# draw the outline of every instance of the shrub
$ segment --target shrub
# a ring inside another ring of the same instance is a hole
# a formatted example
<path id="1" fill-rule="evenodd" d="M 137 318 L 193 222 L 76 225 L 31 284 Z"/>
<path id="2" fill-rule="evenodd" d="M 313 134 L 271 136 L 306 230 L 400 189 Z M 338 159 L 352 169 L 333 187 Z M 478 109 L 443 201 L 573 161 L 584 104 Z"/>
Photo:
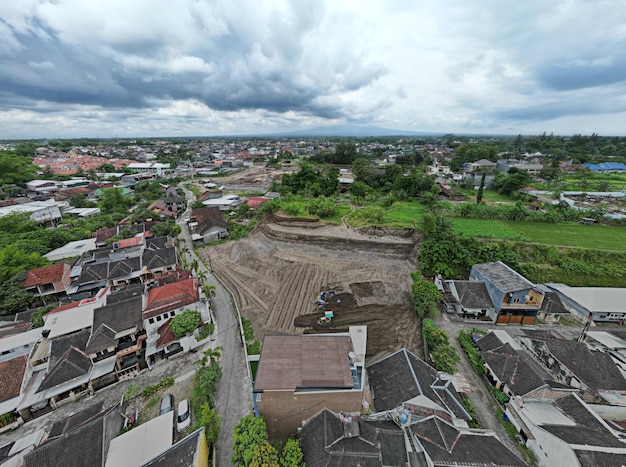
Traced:
<path id="1" fill-rule="evenodd" d="M 480 354 L 473 344 L 472 336 L 472 332 L 475 332 L 477 330 L 466 331 L 462 329 L 459 333 L 458 339 L 459 343 L 465 352 L 469 359 L 474 369 L 480 374 L 484 374 L 484 362 Z"/>
<path id="2" fill-rule="evenodd" d="M 178 339 L 192 332 L 199 327 L 202 321 L 199 311 L 187 309 L 180 314 L 175 316 L 170 322 L 170 328 L 175 337 Z"/>
<path id="3" fill-rule="evenodd" d="M 209 336 L 213 334 L 215 330 L 215 324 L 213 323 L 206 323 L 201 329 L 199 333 L 198 340 L 199 341 L 201 341 L 205 339 Z"/>
<path id="4" fill-rule="evenodd" d="M 495 398 L 499 404 L 503 405 L 509 402 L 509 397 L 501 391 L 496 388 L 493 386 L 489 385 L 488 387 L 489 391 Z"/>
<path id="5" fill-rule="evenodd" d="M 433 366 L 438 370 L 452 374 L 456 372 L 456 364 L 459 362 L 460 358 L 457 352 L 450 344 L 448 336 L 444 330 L 436 327 L 433 321 L 425 318 L 422 322 L 422 336 L 428 347 Z"/>

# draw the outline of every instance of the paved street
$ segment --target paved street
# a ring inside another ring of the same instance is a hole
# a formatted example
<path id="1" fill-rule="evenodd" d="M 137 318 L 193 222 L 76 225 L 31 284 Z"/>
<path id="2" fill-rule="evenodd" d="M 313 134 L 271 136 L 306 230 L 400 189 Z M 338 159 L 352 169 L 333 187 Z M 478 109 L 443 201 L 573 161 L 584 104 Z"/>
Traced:
<path id="1" fill-rule="evenodd" d="M 218 387 L 216 398 L 216 409 L 222 419 L 220 434 L 217 444 L 217 466 L 224 466 L 231 465 L 234 427 L 243 416 L 252 413 L 251 382 L 249 377 L 239 325 L 239 319 L 231 298 L 228 292 L 194 252 L 192 242 L 185 224 L 190 214 L 189 208 L 181 217 L 179 223 L 183 229 L 179 238 L 184 239 L 189 251 L 186 258 L 189 264 L 193 259 L 197 259 L 201 269 L 207 274 L 206 284 L 216 286 L 216 294 L 214 298 L 216 328 L 215 341 L 210 345 L 222 347 L 220 363 L 223 371 L 223 375 Z M 192 193 L 179 184 L 184 191 L 189 204 L 195 200 Z"/>

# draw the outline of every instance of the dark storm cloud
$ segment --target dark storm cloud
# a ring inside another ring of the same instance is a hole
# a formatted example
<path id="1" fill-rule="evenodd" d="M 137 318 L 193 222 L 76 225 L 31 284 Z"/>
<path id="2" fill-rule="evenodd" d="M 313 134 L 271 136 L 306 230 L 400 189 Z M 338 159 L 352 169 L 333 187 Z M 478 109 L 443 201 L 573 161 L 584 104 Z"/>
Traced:
<path id="1" fill-rule="evenodd" d="M 234 21 L 225 15 L 227 33 L 212 37 L 203 37 L 196 31 L 190 31 L 191 44 L 181 46 L 167 42 L 167 38 L 156 34 L 126 40 L 122 34 L 105 44 L 98 42 L 66 42 L 64 34 L 45 25 L 40 18 L 33 18 L 29 33 L 14 33 L 13 38 L 19 41 L 21 52 L 3 57 L 4 65 L 0 70 L 0 83 L 5 95 L 24 98 L 28 101 L 45 100 L 61 104 L 84 104 L 101 106 L 105 108 L 146 108 L 154 101 L 172 99 L 197 99 L 215 110 L 231 111 L 261 109 L 277 112 L 296 111 L 327 118 L 341 115 L 340 104 L 320 103 L 316 100 L 334 93 L 356 91 L 371 84 L 385 73 L 384 67 L 375 63 L 365 66 L 360 63 L 362 57 L 347 55 L 336 61 L 309 57 L 301 44 L 306 33 L 316 27 L 324 13 L 315 2 L 302 2 L 302 8 L 292 8 L 287 15 L 271 14 L 267 25 L 255 24 L 249 20 Z M 319 71 L 320 62 L 325 69 Z"/>

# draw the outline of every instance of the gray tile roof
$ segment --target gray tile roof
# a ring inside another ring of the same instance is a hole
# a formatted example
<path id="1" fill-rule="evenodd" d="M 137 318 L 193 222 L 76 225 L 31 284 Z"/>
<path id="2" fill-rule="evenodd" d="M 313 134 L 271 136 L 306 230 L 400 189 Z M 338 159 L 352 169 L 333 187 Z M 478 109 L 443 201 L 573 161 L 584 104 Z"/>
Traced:
<path id="1" fill-rule="evenodd" d="M 156 251 L 148 250 L 143 252 L 141 264 L 149 270 L 177 265 L 177 259 L 175 247 L 170 247 L 162 250 L 154 250 Z"/>
<path id="2" fill-rule="evenodd" d="M 103 466 L 111 439 L 119 434 L 123 421 L 119 406 L 115 406 L 94 417 L 87 422 L 41 445 L 24 457 L 24 467 L 70 467 Z"/>
<path id="3" fill-rule="evenodd" d="M 504 293 L 519 291 L 535 287 L 534 285 L 524 277 L 499 260 L 498 262 L 475 264 L 472 268 L 478 271 L 493 284 Z"/>
<path id="4" fill-rule="evenodd" d="M 115 347 L 117 344 L 115 337 L 116 332 L 105 324 L 100 324 L 99 328 L 95 328 L 91 335 L 85 350 L 87 354 L 94 354 L 98 352 L 106 350 L 110 347 Z"/>
<path id="5" fill-rule="evenodd" d="M 94 310 L 93 323 L 93 329 L 99 329 L 103 323 L 117 333 L 136 327 L 141 330 L 143 326 L 142 316 L 143 302 L 143 295 L 137 295 L 123 301 L 103 306 Z"/>
<path id="6" fill-rule="evenodd" d="M 622 391 L 626 390 L 626 381 L 609 355 L 599 351 L 592 351 L 583 343 L 569 341 L 553 340 L 545 340 L 544 343 L 552 355 L 582 381 L 592 389 L 597 390 L 617 390 Z"/>
<path id="7" fill-rule="evenodd" d="M 378 411 L 384 411 L 393 409 L 416 396 L 423 395 L 447 410 L 456 417 L 461 419 L 470 420 L 471 418 L 464 408 L 458 395 L 451 384 L 441 386 L 436 390 L 432 388 L 439 380 L 437 371 L 425 362 L 403 348 L 396 352 L 368 366 L 367 372 L 374 397 L 373 407 Z M 441 396 L 442 391 L 446 391 L 446 397 Z"/>
<path id="8" fill-rule="evenodd" d="M 129 258 L 109 263 L 108 278 L 111 280 L 116 279 L 120 279 L 129 277 L 136 271 L 141 271 L 141 262 L 139 257 L 135 257 L 133 258 Z"/>
<path id="9" fill-rule="evenodd" d="M 506 382 L 515 395 L 523 396 L 539 388 L 547 385 L 546 381 L 552 379 L 548 373 L 537 366 L 530 364 L 531 356 L 521 351 L 514 350 L 508 343 L 500 347 L 486 352 L 481 353 L 484 361 L 496 375 L 500 381 Z"/>
<path id="10" fill-rule="evenodd" d="M 409 430 L 419 441 L 435 466 L 461 466 L 466 467 L 473 466 L 480 467 L 485 466 L 500 467 L 526 466 L 527 465 L 494 436 L 485 432 L 474 432 L 462 431 L 435 416 L 431 416 L 410 426 Z"/>
<path id="11" fill-rule="evenodd" d="M 86 375 L 90 370 L 92 363 L 88 355 L 74 347 L 70 347 L 53 366 L 49 368 L 48 372 L 36 392 L 40 392 L 68 382 L 72 380 Z"/>
<path id="12" fill-rule="evenodd" d="M 494 332 L 490 332 L 485 335 L 476 342 L 477 347 L 483 352 L 488 351 L 499 348 L 504 344 Z"/>
<path id="13" fill-rule="evenodd" d="M 358 429 L 345 431 L 341 421 L 338 416 L 327 409 L 324 409 L 305 423 L 302 428 L 300 443 L 307 467 L 330 466 L 405 466 L 407 461 L 406 449 L 402 430 L 394 423 L 390 421 L 371 421 L 359 419 L 351 423 L 358 423 Z M 352 430 L 352 435 L 348 434 Z"/>
<path id="14" fill-rule="evenodd" d="M 172 467 L 170 466 L 191 467 L 197 465 L 195 458 L 203 452 L 199 452 L 201 442 L 207 443 L 202 436 L 205 428 L 200 428 L 182 439 L 173 445 L 163 453 L 141 466 L 143 467 Z"/>
<path id="15" fill-rule="evenodd" d="M 582 467 L 618 466 L 622 466 L 626 465 L 626 454 L 622 453 L 613 453 L 590 450 L 575 450 L 574 452 L 581 466 Z"/>
<path id="16" fill-rule="evenodd" d="M 454 285 L 457 291 L 461 305 L 466 308 L 479 309 L 493 309 L 494 305 L 488 292 L 485 283 L 482 281 L 465 281 L 455 280 Z"/>

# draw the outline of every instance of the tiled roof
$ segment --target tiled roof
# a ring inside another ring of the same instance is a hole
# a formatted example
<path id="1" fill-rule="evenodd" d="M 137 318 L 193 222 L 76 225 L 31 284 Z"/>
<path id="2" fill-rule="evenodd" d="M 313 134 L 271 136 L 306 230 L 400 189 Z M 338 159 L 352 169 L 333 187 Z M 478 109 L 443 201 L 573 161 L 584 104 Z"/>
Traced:
<path id="1" fill-rule="evenodd" d="M 530 355 L 525 358 L 523 352 L 514 350 L 508 343 L 500 347 L 486 352 L 480 353 L 483 359 L 500 380 L 506 383 L 514 394 L 519 396 L 523 396 L 539 388 L 547 385 L 546 380 L 551 380 L 550 375 L 544 371 L 540 373 L 538 369 L 529 363 Z"/>
<path id="2" fill-rule="evenodd" d="M 243 202 L 251 209 L 257 209 L 262 206 L 263 203 L 271 201 L 267 198 L 261 197 L 252 197 Z"/>
<path id="3" fill-rule="evenodd" d="M 459 396 L 451 385 L 439 386 L 437 392 L 433 387 L 439 380 L 437 371 L 425 362 L 404 348 L 368 366 L 367 372 L 374 397 L 373 407 L 378 411 L 385 411 L 399 407 L 403 403 L 418 396 L 423 395 L 446 410 L 457 418 L 461 419 L 470 420 L 471 418 L 463 406 Z M 437 393 L 442 390 L 447 392 L 449 397 L 443 398 Z"/>
<path id="4" fill-rule="evenodd" d="M 111 280 L 118 279 L 129 278 L 133 273 L 141 270 L 141 262 L 139 257 L 133 257 L 109 263 L 108 273 L 107 278 Z"/>
<path id="5" fill-rule="evenodd" d="M 501 291 L 505 293 L 514 292 L 529 289 L 533 287 L 533 284 L 524 277 L 505 264 L 500 261 L 497 262 L 476 264 L 471 269 L 478 271 Z"/>
<path id="6" fill-rule="evenodd" d="M 93 354 L 107 349 L 110 347 L 114 347 L 118 344 L 115 338 L 115 331 L 105 324 L 101 324 L 96 328 L 95 326 L 87 345 L 85 352 L 89 354 Z"/>
<path id="7" fill-rule="evenodd" d="M 191 220 L 198 223 L 196 230 L 201 236 L 207 231 L 213 227 L 219 227 L 227 229 L 227 223 L 224 219 L 224 213 L 216 206 L 210 207 L 200 208 L 192 210 L 191 216 Z"/>
<path id="8" fill-rule="evenodd" d="M 597 390 L 611 390 L 626 391 L 626 380 L 618 369 L 616 365 L 608 354 L 598 351 L 592 351 L 583 343 L 562 340 L 545 340 L 544 342 L 552 355 L 582 381 L 592 389 Z"/>
<path id="9" fill-rule="evenodd" d="M 483 309 L 491 309 L 495 307 L 490 297 L 485 284 L 483 281 L 461 281 L 455 280 L 454 285 L 457 291 L 459 297 L 459 301 L 464 308 Z"/>
<path id="10" fill-rule="evenodd" d="M 58 466 L 69 467 L 101 466 L 105 465 L 105 460 L 109 447 L 110 441 L 119 434 L 123 421 L 118 404 L 68 432 L 41 445 L 24 457 L 24 467 Z"/>
<path id="11" fill-rule="evenodd" d="M 147 319 L 179 308 L 199 301 L 198 283 L 196 278 L 191 278 L 179 281 L 162 286 L 153 288 L 149 290 L 148 295 L 147 304 L 143 312 L 143 319 Z"/>
<path id="12" fill-rule="evenodd" d="M 29 270 L 26 273 L 26 278 L 23 284 L 24 289 L 37 285 L 51 284 L 62 281 L 66 268 L 69 273 L 69 266 L 65 262 L 53 265 Z"/>
<path id="13" fill-rule="evenodd" d="M 176 340 L 175 336 L 171 329 L 170 325 L 171 319 L 168 319 L 165 323 L 158 328 L 159 337 L 156 344 L 157 349 L 162 347 Z"/>
<path id="14" fill-rule="evenodd" d="M 483 352 L 499 348 L 504 344 L 497 335 L 493 332 L 489 332 L 481 338 L 476 342 L 477 347 Z"/>
<path id="15" fill-rule="evenodd" d="M 170 241 L 169 237 L 165 236 L 158 237 L 154 237 L 146 238 L 145 243 L 147 249 L 157 250 L 161 250 L 166 248 L 166 244 Z"/>
<path id="16" fill-rule="evenodd" d="M 144 240 L 144 236 L 138 236 L 129 238 L 123 239 L 121 239 L 113 243 L 117 245 L 117 248 L 122 249 L 134 246 L 137 246 L 142 244 Z"/>
<path id="17" fill-rule="evenodd" d="M 97 243 L 102 243 L 111 238 L 117 235 L 118 227 L 104 227 L 95 231 L 92 235 L 92 237 L 96 238 Z"/>
<path id="18" fill-rule="evenodd" d="M 357 425 L 356 429 L 346 430 L 338 416 L 329 410 L 324 409 L 305 423 L 302 428 L 300 443 L 307 467 L 336 466 L 407 466 L 407 457 L 403 431 L 395 423 L 388 421 L 369 421 L 358 419 L 350 422 Z"/>
<path id="19" fill-rule="evenodd" d="M 149 271 L 160 268 L 175 266 L 177 263 L 177 255 L 174 247 L 170 247 L 160 250 L 144 250 L 141 260 L 142 265 Z"/>
<path id="20" fill-rule="evenodd" d="M 97 329 L 103 324 L 107 326 L 117 333 L 124 331 L 136 326 L 138 329 L 142 329 L 142 317 L 143 295 L 137 295 L 126 300 L 106 305 L 94 310 L 93 323 L 93 329 Z"/>
<path id="21" fill-rule="evenodd" d="M 434 415 L 411 425 L 409 429 L 426 451 L 435 466 L 503 466 L 510 467 L 527 465 L 495 437 L 492 433 L 460 430 Z"/>
<path id="22" fill-rule="evenodd" d="M 0 362 L 0 403 L 11 399 L 18 396 L 21 388 L 23 376 L 25 371 L 28 358 L 28 355 L 21 355 L 21 356 L 8 360 Z"/>
<path id="23" fill-rule="evenodd" d="M 91 369 L 91 359 L 86 354 L 74 347 L 70 347 L 61 357 L 58 362 L 48 370 L 47 374 L 36 392 L 40 392 L 54 387 L 85 375 Z"/>
<path id="24" fill-rule="evenodd" d="M 159 467 L 182 466 L 192 466 L 197 465 L 198 457 L 206 448 L 206 442 L 203 436 L 204 428 L 200 428 L 173 445 L 164 452 L 148 462 L 142 465 L 142 467 Z M 199 443 L 205 443 L 204 447 Z"/>
<path id="25" fill-rule="evenodd" d="M 579 462 L 581 467 L 617 466 L 623 466 L 626 462 L 626 454 L 622 453 L 615 453 L 592 450 L 583 450 L 575 449 L 574 452 Z"/>

